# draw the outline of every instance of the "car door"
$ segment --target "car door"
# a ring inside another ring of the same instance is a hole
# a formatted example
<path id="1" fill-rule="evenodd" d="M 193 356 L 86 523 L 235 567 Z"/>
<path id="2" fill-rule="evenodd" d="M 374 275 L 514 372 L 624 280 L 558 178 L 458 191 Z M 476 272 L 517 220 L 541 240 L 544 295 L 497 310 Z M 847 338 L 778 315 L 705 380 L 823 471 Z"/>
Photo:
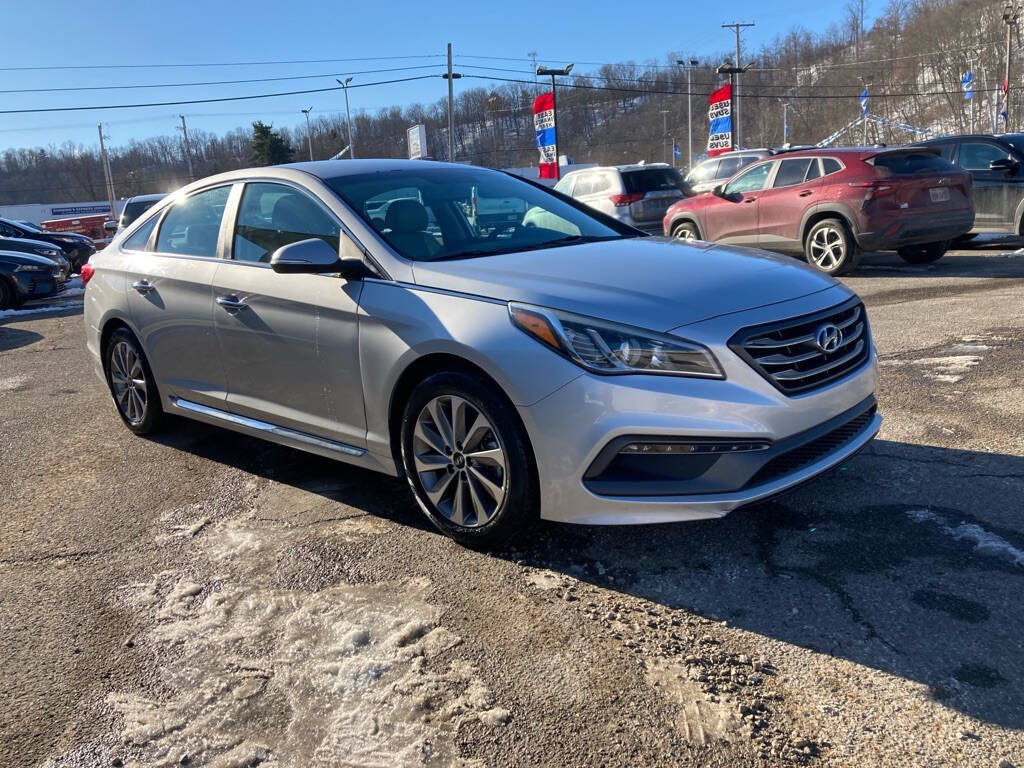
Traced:
<path id="1" fill-rule="evenodd" d="M 149 220 L 121 245 L 127 284 L 127 301 L 131 318 L 164 397 L 177 397 L 215 407 L 223 407 L 226 391 L 225 373 L 213 324 L 212 291 L 213 277 L 219 262 L 220 233 L 224 212 L 232 187 L 229 183 L 192 193 Z"/>
<path id="2" fill-rule="evenodd" d="M 1006 146 L 998 142 L 981 139 L 969 139 L 960 143 L 956 163 L 962 168 L 970 172 L 973 178 L 972 186 L 975 209 L 975 231 L 1014 231 L 1016 208 L 1021 199 L 1024 186 L 1019 161 Z M 994 169 L 990 166 L 993 162 L 1005 164 L 1009 167 Z"/>
<path id="3" fill-rule="evenodd" d="M 802 244 L 800 236 L 800 226 L 804 211 L 819 202 L 822 181 L 818 157 L 810 158 L 790 158 L 781 160 L 768 188 L 763 190 L 757 204 L 758 218 L 758 246 L 774 250 L 798 253 L 802 252 Z"/>
<path id="4" fill-rule="evenodd" d="M 705 239 L 741 245 L 756 246 L 758 241 L 758 201 L 775 165 L 774 161 L 769 160 L 752 166 L 735 177 L 726 184 L 717 205 L 708 206 Z"/>
<path id="5" fill-rule="evenodd" d="M 230 215 L 228 249 L 214 277 L 212 303 L 221 354 L 227 373 L 227 407 L 232 413 L 342 442 L 359 448 L 365 445 L 365 419 L 358 353 L 358 301 L 363 282 L 345 280 L 335 275 L 279 274 L 270 269 L 270 256 L 279 247 L 306 239 L 321 238 L 338 250 L 340 238 L 348 238 L 335 215 L 307 190 L 281 181 L 248 181 L 241 191 L 237 208 Z"/>

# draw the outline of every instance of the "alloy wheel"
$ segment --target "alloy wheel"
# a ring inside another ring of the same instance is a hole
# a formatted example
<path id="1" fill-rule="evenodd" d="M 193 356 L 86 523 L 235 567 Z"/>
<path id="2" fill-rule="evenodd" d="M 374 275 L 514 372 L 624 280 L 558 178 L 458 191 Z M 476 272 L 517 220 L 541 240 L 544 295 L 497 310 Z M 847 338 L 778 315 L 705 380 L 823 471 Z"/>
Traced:
<path id="1" fill-rule="evenodd" d="M 676 230 L 676 238 L 687 242 L 697 240 L 696 235 L 692 229 L 688 227 L 681 227 Z"/>
<path id="2" fill-rule="evenodd" d="M 147 400 L 147 387 L 141 359 L 136 349 L 126 341 L 118 341 L 111 351 L 110 374 L 115 401 L 124 418 L 133 426 L 140 425 L 146 416 Z"/>
<path id="3" fill-rule="evenodd" d="M 814 232 L 810 244 L 810 253 L 811 259 L 815 265 L 824 270 L 829 271 L 833 270 L 843 262 L 846 250 L 844 234 L 833 227 L 822 227 Z"/>
<path id="4" fill-rule="evenodd" d="M 485 414 L 466 399 L 452 395 L 441 395 L 429 401 L 417 417 L 412 443 L 413 462 L 421 486 L 434 507 L 452 524 L 469 528 L 479 527 L 490 521 L 501 507 L 508 491 L 508 475 L 505 451 L 500 437 Z"/>

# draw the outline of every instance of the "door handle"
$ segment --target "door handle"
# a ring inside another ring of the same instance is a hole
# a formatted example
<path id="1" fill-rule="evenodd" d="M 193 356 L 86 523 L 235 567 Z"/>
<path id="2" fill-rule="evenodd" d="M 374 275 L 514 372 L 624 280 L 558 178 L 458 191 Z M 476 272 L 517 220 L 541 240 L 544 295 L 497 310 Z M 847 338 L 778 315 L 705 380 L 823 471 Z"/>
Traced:
<path id="1" fill-rule="evenodd" d="M 800 192 L 798 196 L 803 197 L 809 196 L 809 195 L 813 194 L 813 190 L 804 190 Z"/>
<path id="2" fill-rule="evenodd" d="M 751 203 L 756 202 L 757 198 L 755 197 L 749 197 L 744 199 L 744 203 Z"/>
<path id="3" fill-rule="evenodd" d="M 147 280 L 143 279 L 132 283 L 132 288 L 141 294 L 146 294 L 154 290 L 154 286 Z"/>
<path id="4" fill-rule="evenodd" d="M 245 301 L 239 300 L 235 295 L 224 295 L 216 297 L 216 303 L 221 306 L 229 310 L 236 309 L 243 309 L 248 306 Z"/>

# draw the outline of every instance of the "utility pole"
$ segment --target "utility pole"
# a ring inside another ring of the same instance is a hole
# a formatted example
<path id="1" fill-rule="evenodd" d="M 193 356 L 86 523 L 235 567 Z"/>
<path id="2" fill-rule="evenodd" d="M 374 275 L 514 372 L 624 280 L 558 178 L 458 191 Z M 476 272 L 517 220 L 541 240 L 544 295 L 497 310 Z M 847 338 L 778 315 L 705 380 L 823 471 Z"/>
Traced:
<path id="1" fill-rule="evenodd" d="M 354 79 L 351 75 L 344 80 L 336 79 L 336 81 L 344 88 L 346 108 L 346 116 L 348 140 L 349 159 L 355 159 L 355 154 L 349 105 L 348 89 L 349 83 Z"/>
<path id="2" fill-rule="evenodd" d="M 737 72 L 734 77 L 732 91 L 732 102 L 734 109 L 733 116 L 735 123 L 735 144 L 737 148 L 742 148 L 743 144 L 742 119 L 740 100 L 740 73 Z M 735 62 L 734 66 L 742 71 L 741 56 L 741 43 L 740 39 L 741 29 L 755 26 L 756 23 L 735 22 L 731 23 L 723 23 L 720 27 L 733 29 L 735 33 Z"/>
<path id="3" fill-rule="evenodd" d="M 560 180 L 560 160 L 558 142 L 558 136 L 559 132 L 557 114 L 556 76 L 568 76 L 573 68 L 574 64 L 570 63 L 566 67 L 559 69 L 540 67 L 536 68 L 536 75 L 541 76 L 548 75 L 551 79 L 552 105 L 552 110 L 554 126 L 554 133 L 555 137 L 554 144 L 556 180 Z"/>
<path id="4" fill-rule="evenodd" d="M 1011 50 L 1011 40 L 1012 32 L 1019 22 L 1022 10 L 1020 5 L 1007 3 L 1004 9 L 1003 20 L 1007 24 L 1006 39 L 1005 72 L 1003 84 L 1005 101 L 1003 109 L 1005 116 L 1004 132 L 1010 132 L 1010 96 Z"/>
<path id="5" fill-rule="evenodd" d="M 116 217 L 115 200 L 115 194 L 111 169 L 108 156 L 105 148 L 102 122 L 98 126 L 99 139 L 101 154 L 101 163 L 103 167 L 105 179 L 105 183 L 110 209 L 110 214 L 112 218 Z"/>
<path id="6" fill-rule="evenodd" d="M 448 82 L 448 162 L 454 162 L 454 113 L 453 90 L 453 83 L 454 79 L 460 79 L 462 75 L 452 71 L 452 43 L 447 43 L 447 71 L 443 76 Z"/>
<path id="7" fill-rule="evenodd" d="M 660 110 L 663 117 L 663 150 L 665 162 L 669 163 L 668 139 L 667 126 L 667 116 L 669 110 Z"/>
<path id="8" fill-rule="evenodd" d="M 788 137 L 789 133 L 788 128 L 788 103 L 783 101 L 782 103 L 783 111 L 783 145 L 788 144 Z"/>
<path id="9" fill-rule="evenodd" d="M 188 136 L 187 132 L 186 119 L 184 114 L 178 114 L 181 121 L 181 129 L 183 132 L 183 141 L 184 151 L 187 162 L 189 177 L 190 181 L 194 181 L 195 177 L 193 168 L 193 164 Z"/>
<path id="10" fill-rule="evenodd" d="M 716 73 L 720 75 L 728 75 L 730 80 L 730 112 L 731 120 L 735 120 L 736 114 L 736 106 L 737 102 L 735 101 L 736 85 L 739 75 L 750 69 L 752 63 L 744 67 L 733 66 L 727 58 L 716 70 Z M 732 134 L 731 148 L 735 150 L 740 148 L 737 130 L 737 122 L 732 122 L 731 136 Z"/>
<path id="11" fill-rule="evenodd" d="M 309 155 L 310 162 L 314 160 L 312 143 L 312 139 L 310 123 L 310 113 L 312 109 L 312 105 L 310 108 L 300 110 L 305 116 L 307 127 L 307 136 Z"/>
<path id="12" fill-rule="evenodd" d="M 530 51 L 527 55 L 531 60 L 532 64 L 532 68 L 534 72 L 535 94 L 539 91 L 539 85 L 537 79 L 537 51 Z"/>
<path id="13" fill-rule="evenodd" d="M 682 60 L 677 60 L 677 65 L 684 66 L 687 72 L 687 106 L 688 140 L 688 153 L 686 166 L 688 170 L 692 165 L 693 152 L 692 149 L 692 69 L 698 65 L 697 59 L 690 59 L 688 63 Z"/>

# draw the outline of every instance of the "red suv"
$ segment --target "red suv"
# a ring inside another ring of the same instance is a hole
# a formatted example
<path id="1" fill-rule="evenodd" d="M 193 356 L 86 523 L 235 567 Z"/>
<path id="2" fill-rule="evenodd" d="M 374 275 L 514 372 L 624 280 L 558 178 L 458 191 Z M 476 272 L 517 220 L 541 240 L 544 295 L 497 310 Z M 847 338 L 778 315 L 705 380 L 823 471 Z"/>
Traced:
<path id="1" fill-rule="evenodd" d="M 684 199 L 669 207 L 663 220 L 663 234 L 683 239 L 697 239 L 758 247 L 802 256 L 819 269 L 835 276 L 856 268 L 860 250 L 896 250 L 905 261 L 919 265 L 940 259 L 952 241 L 973 227 L 974 215 L 970 175 L 926 148 L 843 148 L 797 151 L 774 156 L 745 169 L 711 192 Z"/>

